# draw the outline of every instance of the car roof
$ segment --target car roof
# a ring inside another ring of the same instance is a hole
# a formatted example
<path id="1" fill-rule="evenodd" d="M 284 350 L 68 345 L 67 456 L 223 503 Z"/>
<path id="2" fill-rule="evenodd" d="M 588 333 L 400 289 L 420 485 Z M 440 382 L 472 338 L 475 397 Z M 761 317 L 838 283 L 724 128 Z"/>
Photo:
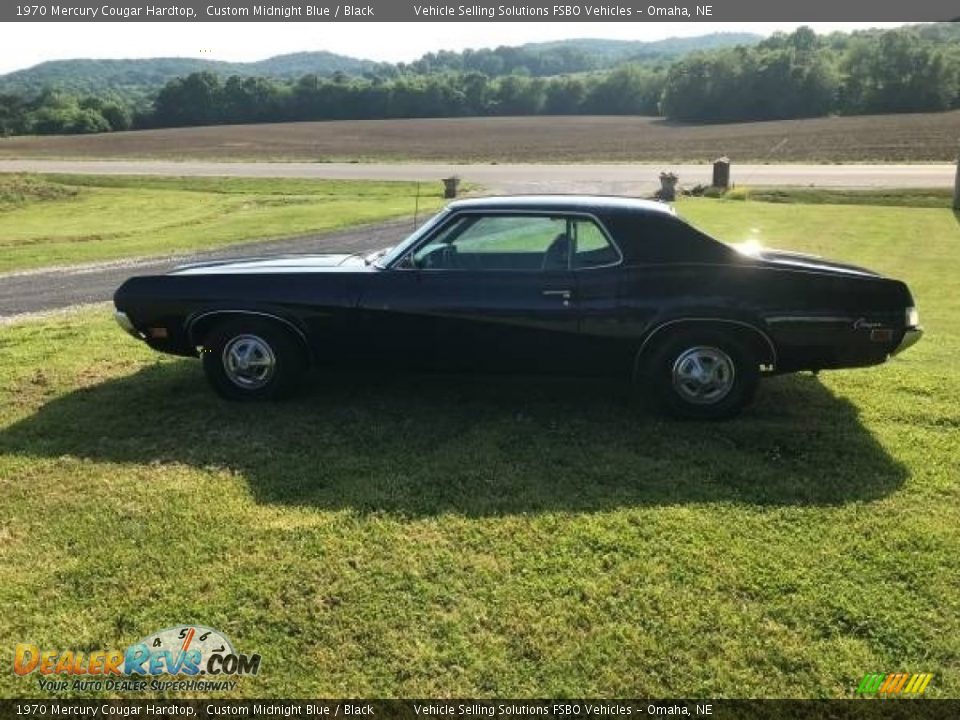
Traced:
<path id="1" fill-rule="evenodd" d="M 452 210 L 507 210 L 520 211 L 525 210 L 548 211 L 573 211 L 608 214 L 612 212 L 628 214 L 641 213 L 676 215 L 675 209 L 671 206 L 660 202 L 628 197 L 592 195 L 512 195 L 463 199 L 452 202 L 447 206 Z"/>

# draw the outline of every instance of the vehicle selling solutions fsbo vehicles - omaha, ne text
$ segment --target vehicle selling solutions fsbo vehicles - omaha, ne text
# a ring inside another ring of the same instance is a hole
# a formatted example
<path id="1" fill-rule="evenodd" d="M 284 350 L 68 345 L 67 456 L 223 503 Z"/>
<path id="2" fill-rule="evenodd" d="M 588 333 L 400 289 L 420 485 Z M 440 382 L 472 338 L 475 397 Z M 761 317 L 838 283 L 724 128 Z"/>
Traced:
<path id="1" fill-rule="evenodd" d="M 367 254 L 294 255 L 185 265 L 165 275 L 130 278 L 115 293 L 116 317 L 123 328 L 158 351 L 201 358 L 209 382 L 228 399 L 268 399 L 288 394 L 310 366 L 384 367 L 487 372 L 615 375 L 639 384 L 667 412 L 684 417 L 717 418 L 734 414 L 751 399 L 761 374 L 876 365 L 916 342 L 922 333 L 911 293 L 904 283 L 855 266 L 789 252 L 740 248 L 721 243 L 682 221 L 668 205 L 634 199 L 585 196 L 533 196 L 460 200 L 449 205 L 397 246 Z"/>

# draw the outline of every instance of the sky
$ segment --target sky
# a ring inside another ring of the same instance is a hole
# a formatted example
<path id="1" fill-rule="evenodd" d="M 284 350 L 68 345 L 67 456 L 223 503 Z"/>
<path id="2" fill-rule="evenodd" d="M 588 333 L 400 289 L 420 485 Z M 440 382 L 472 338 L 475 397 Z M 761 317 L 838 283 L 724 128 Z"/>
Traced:
<path id="1" fill-rule="evenodd" d="M 802 24 L 810 25 L 819 33 L 873 27 L 893 27 L 903 23 L 661 23 L 581 23 L 465 22 L 443 23 L 252 23 L 248 22 L 128 23 L 23 23 L 1 23 L 0 74 L 23 68 L 48 60 L 82 58 L 196 57 L 232 61 L 254 61 L 285 53 L 321 50 L 378 61 L 410 61 L 432 51 L 517 45 L 529 42 L 585 37 L 637 40 L 648 40 L 699 35 L 715 32 L 750 32 L 766 35 L 778 30 L 789 31 Z"/>

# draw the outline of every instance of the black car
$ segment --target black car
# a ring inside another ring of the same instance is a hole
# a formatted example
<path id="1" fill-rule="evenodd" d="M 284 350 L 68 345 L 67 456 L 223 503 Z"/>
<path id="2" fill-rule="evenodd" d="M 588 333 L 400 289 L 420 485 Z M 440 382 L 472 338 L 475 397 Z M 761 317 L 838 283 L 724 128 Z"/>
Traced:
<path id="1" fill-rule="evenodd" d="M 519 373 L 604 374 L 642 384 L 667 412 L 687 417 L 714 418 L 732 415 L 749 401 L 762 374 L 875 365 L 915 343 L 922 333 L 910 291 L 904 283 L 858 267 L 791 252 L 740 249 L 715 240 L 680 219 L 668 205 L 634 199 L 586 196 L 528 196 L 461 200 L 450 204 L 397 246 L 369 254 L 295 255 L 187 265 L 166 275 L 131 278 L 115 292 L 116 318 L 123 328 L 158 351 L 200 358 L 215 390 L 228 399 L 265 399 L 288 394 L 310 366 L 378 367 Z"/>

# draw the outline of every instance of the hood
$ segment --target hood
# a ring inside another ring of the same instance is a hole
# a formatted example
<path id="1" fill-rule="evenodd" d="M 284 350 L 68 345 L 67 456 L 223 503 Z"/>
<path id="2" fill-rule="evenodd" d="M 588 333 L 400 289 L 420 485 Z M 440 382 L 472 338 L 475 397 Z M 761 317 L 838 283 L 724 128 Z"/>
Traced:
<path id="1" fill-rule="evenodd" d="M 829 260 L 816 255 L 751 246 L 733 246 L 741 253 L 758 261 L 763 265 L 779 268 L 811 272 L 827 273 L 838 275 L 864 277 L 880 277 L 879 273 L 859 266 Z"/>
<path id="2" fill-rule="evenodd" d="M 263 258 L 245 258 L 187 264 L 176 268 L 168 274 L 183 276 L 187 275 L 300 273 L 350 271 L 368 268 L 361 254 L 324 254 L 322 255 L 292 255 Z"/>

